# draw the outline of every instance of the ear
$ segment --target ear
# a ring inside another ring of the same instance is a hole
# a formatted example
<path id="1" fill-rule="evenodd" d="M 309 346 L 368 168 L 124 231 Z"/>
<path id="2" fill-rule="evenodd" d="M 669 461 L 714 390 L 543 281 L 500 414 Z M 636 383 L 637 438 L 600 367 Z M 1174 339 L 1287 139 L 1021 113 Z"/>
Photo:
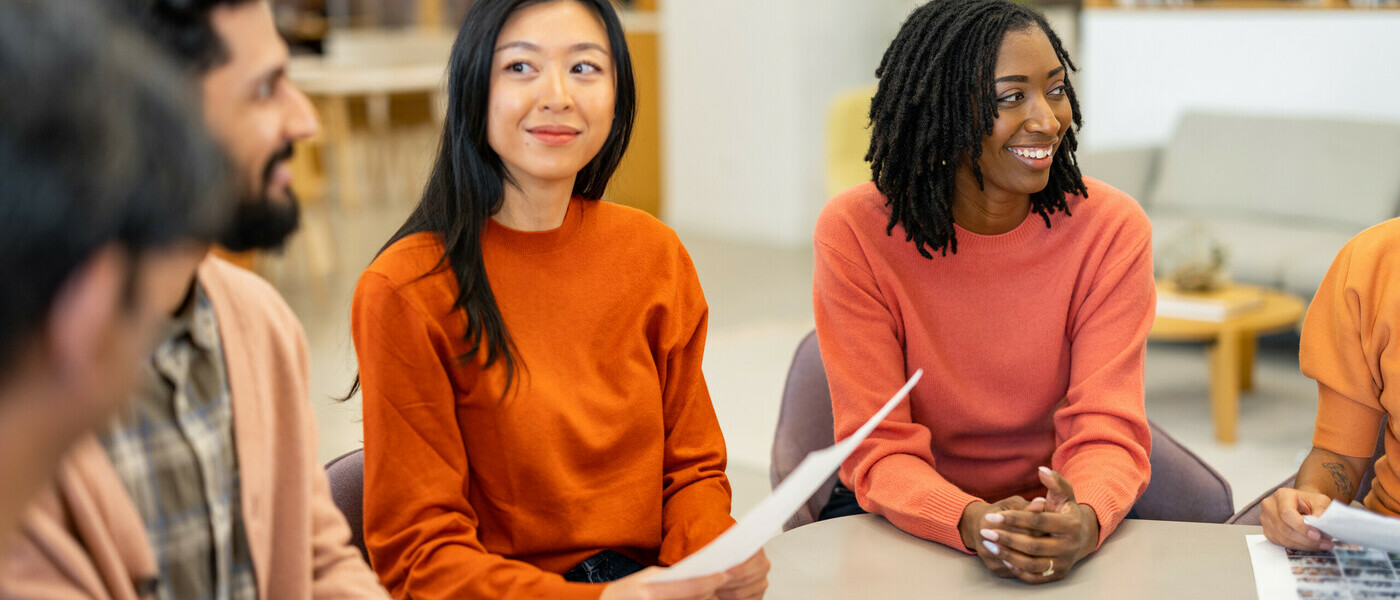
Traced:
<path id="1" fill-rule="evenodd" d="M 86 371 L 90 371 L 104 350 L 103 346 L 123 312 L 123 296 L 130 262 L 125 252 L 116 245 L 109 244 L 98 250 L 76 269 L 61 286 L 52 303 L 45 329 L 47 346 L 55 369 L 65 382 L 70 382 Z"/>

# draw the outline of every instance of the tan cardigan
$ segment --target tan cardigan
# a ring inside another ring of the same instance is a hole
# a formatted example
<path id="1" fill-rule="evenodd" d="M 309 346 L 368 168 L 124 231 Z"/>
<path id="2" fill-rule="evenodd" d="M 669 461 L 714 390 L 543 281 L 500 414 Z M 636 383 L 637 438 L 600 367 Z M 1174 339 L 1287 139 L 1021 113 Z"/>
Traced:
<path id="1" fill-rule="evenodd" d="M 212 255 L 201 264 L 197 275 L 214 307 L 223 341 L 232 402 L 245 525 L 260 598 L 268 599 L 387 598 L 375 576 L 350 543 L 347 522 L 331 501 L 326 474 L 316 458 L 315 426 L 308 391 L 308 358 L 304 333 L 294 314 L 269 283 Z M 88 436 L 65 458 L 55 482 L 29 507 L 19 534 L 0 562 L 0 598 L 82 598 L 128 600 L 139 598 L 138 583 L 154 581 L 158 569 L 141 518 L 96 436 Z"/>

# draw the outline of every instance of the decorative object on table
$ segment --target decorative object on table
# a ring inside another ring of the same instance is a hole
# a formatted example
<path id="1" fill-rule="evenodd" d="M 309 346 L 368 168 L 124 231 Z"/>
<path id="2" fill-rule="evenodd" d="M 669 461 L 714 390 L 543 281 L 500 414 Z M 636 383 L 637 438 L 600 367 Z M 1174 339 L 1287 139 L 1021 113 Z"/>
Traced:
<path id="1" fill-rule="evenodd" d="M 1227 253 L 1223 245 L 1209 233 L 1205 225 L 1198 220 L 1167 246 L 1161 258 L 1168 268 L 1167 279 L 1173 283 L 1177 291 L 1200 293 L 1215 291 L 1229 283 L 1229 277 L 1226 267 Z"/>

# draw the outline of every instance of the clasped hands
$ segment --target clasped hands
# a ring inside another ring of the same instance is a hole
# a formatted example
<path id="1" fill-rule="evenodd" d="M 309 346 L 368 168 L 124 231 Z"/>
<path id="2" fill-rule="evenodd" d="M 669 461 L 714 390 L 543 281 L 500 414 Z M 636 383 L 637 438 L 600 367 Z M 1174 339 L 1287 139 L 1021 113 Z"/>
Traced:
<path id="1" fill-rule="evenodd" d="M 1077 504 L 1071 484 L 1059 474 L 1042 466 L 1038 475 L 1048 491 L 1046 497 L 1028 501 L 1016 495 L 994 503 L 974 502 L 965 509 L 959 524 L 962 541 L 967 548 L 975 550 L 989 570 L 1001 577 L 1018 578 L 1028 583 L 1037 584 L 1060 580 L 1066 576 L 1073 566 L 1096 548 L 1099 535 L 1099 526 L 1096 513 L 1090 506 Z"/>

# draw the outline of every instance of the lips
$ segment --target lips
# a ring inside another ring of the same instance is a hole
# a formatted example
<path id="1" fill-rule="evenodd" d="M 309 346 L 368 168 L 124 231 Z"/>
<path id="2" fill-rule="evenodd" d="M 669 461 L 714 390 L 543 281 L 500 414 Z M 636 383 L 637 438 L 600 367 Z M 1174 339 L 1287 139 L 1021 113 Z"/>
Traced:
<path id="1" fill-rule="evenodd" d="M 545 144 L 553 146 L 565 145 L 577 138 L 580 133 L 578 129 L 571 127 L 560 125 L 544 125 L 526 129 L 533 137 Z"/>
<path id="2" fill-rule="evenodd" d="M 1009 146 L 1007 150 L 1030 168 L 1040 170 L 1049 168 L 1053 161 L 1054 154 L 1056 149 L 1054 144 L 1045 144 L 1043 145 L 1031 145 Z"/>

